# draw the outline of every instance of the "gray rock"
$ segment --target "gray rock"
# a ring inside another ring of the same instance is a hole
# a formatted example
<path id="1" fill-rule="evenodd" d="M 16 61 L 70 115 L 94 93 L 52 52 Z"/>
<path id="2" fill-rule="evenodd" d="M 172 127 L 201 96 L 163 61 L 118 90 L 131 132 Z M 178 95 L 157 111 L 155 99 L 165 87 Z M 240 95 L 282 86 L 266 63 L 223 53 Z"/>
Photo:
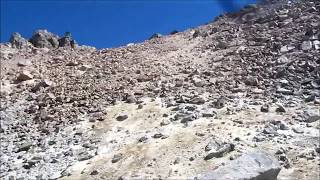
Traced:
<path id="1" fill-rule="evenodd" d="M 304 130 L 300 127 L 294 127 L 292 128 L 293 132 L 294 132 L 298 134 L 300 134 L 304 133 Z"/>
<path id="2" fill-rule="evenodd" d="M 92 158 L 95 156 L 93 154 L 87 151 L 83 151 L 79 153 L 78 156 L 78 160 L 81 161 L 87 160 Z"/>
<path id="3" fill-rule="evenodd" d="M 27 46 L 28 42 L 27 40 L 22 37 L 19 33 L 15 32 L 11 35 L 9 42 L 11 43 L 12 47 L 20 49 Z"/>
<path id="4" fill-rule="evenodd" d="M 30 142 L 26 142 L 24 143 L 18 147 L 18 148 L 17 152 L 26 151 L 27 151 L 32 147 L 32 143 Z"/>
<path id="5" fill-rule="evenodd" d="M 304 50 L 308 50 L 312 49 L 312 42 L 310 41 L 304 41 L 301 45 L 301 49 Z"/>
<path id="6" fill-rule="evenodd" d="M 202 180 L 245 180 L 276 180 L 279 173 L 281 169 L 281 167 L 279 163 L 276 159 L 266 152 L 262 151 L 257 151 L 243 155 L 235 160 L 231 161 L 227 165 L 219 167 L 218 169 L 208 172 L 203 175 L 199 175 L 197 179 Z"/>
<path id="7" fill-rule="evenodd" d="M 191 105 L 192 104 L 195 104 L 200 105 L 205 103 L 206 101 L 207 100 L 203 97 L 197 96 L 199 97 L 195 97 L 190 100 Z"/>
<path id="8" fill-rule="evenodd" d="M 212 157 L 218 158 L 223 157 L 225 154 L 230 152 L 234 150 L 235 145 L 233 144 L 224 144 L 220 146 L 217 150 L 215 149 L 210 150 L 208 154 L 205 156 L 204 160 L 208 160 L 214 158 Z"/>
<path id="9" fill-rule="evenodd" d="M 21 67 L 29 66 L 33 64 L 32 63 L 30 60 L 26 59 L 22 59 L 18 60 L 18 61 L 17 65 Z"/>
<path id="10" fill-rule="evenodd" d="M 263 130 L 263 133 L 266 134 L 270 134 L 277 135 L 278 134 L 277 129 L 276 127 L 272 125 L 270 125 L 266 126 Z"/>
<path id="11" fill-rule="evenodd" d="M 303 117 L 304 115 L 305 122 L 310 123 L 316 122 L 316 121 L 320 120 L 320 110 L 317 106 L 317 108 L 309 109 L 304 110 Z"/>
<path id="12" fill-rule="evenodd" d="M 221 144 L 216 141 L 211 141 L 206 145 L 205 150 L 206 151 L 216 150 L 221 146 L 219 145 Z"/>
<path id="13" fill-rule="evenodd" d="M 36 47 L 41 48 L 45 48 L 43 47 L 50 48 L 55 48 L 59 47 L 59 40 L 58 42 L 59 37 L 58 36 L 51 33 L 46 30 L 39 30 L 35 31 L 29 41 Z"/>
<path id="14" fill-rule="evenodd" d="M 290 61 L 287 57 L 283 55 L 284 56 L 280 56 L 277 60 L 277 64 L 279 65 L 289 63 Z"/>

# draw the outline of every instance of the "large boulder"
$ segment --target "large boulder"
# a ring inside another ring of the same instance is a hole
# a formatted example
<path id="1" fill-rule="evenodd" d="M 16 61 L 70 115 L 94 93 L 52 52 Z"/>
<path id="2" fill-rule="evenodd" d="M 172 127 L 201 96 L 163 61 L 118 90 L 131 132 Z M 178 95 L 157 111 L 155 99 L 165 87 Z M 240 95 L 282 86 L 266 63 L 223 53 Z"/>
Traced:
<path id="1" fill-rule="evenodd" d="M 59 37 L 56 35 L 52 33 L 47 31 L 48 30 L 38 30 L 34 32 L 33 35 L 29 41 L 36 47 L 41 48 L 45 48 L 43 47 L 50 48 L 58 48 L 59 46 L 59 40 L 58 42 Z"/>
<path id="2" fill-rule="evenodd" d="M 60 38 L 59 41 L 59 47 L 68 47 L 75 48 L 77 45 L 76 41 L 72 39 L 71 33 L 70 32 L 66 32 L 64 36 L 65 37 Z"/>
<path id="3" fill-rule="evenodd" d="M 11 36 L 9 40 L 10 44 L 11 42 L 12 47 L 20 49 L 27 46 L 28 45 L 28 41 L 22 37 L 19 33 L 15 32 L 11 35 Z"/>
<path id="4" fill-rule="evenodd" d="M 224 166 L 222 166 L 217 169 L 200 176 L 196 179 L 203 180 L 208 180 L 206 179 L 215 180 L 272 180 L 276 180 L 279 173 L 281 169 L 279 162 L 272 156 L 266 152 L 262 151 L 257 151 L 243 155 L 237 159 L 232 161 Z"/>

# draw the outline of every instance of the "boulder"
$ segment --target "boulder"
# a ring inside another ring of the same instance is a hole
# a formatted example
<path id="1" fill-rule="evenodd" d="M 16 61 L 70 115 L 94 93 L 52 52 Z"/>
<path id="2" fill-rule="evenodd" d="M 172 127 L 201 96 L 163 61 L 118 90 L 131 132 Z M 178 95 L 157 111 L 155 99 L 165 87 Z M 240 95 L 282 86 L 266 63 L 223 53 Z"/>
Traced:
<path id="1" fill-rule="evenodd" d="M 279 173 L 281 169 L 279 162 L 272 156 L 266 152 L 261 150 L 249 153 L 241 156 L 237 159 L 232 161 L 227 164 L 216 169 L 199 176 L 197 179 L 202 180 L 208 180 L 206 179 L 215 180 L 244 180 L 242 179 L 251 180 L 276 180 Z"/>
<path id="2" fill-rule="evenodd" d="M 15 32 L 11 35 L 9 42 L 11 43 L 12 47 L 20 49 L 27 46 L 28 45 L 28 41 L 22 37 L 19 33 Z"/>
<path id="3" fill-rule="evenodd" d="M 58 42 L 59 37 L 56 35 L 52 33 L 47 31 L 48 30 L 39 30 L 35 31 L 29 41 L 36 47 L 41 48 L 55 48 L 59 47 L 59 40 Z"/>

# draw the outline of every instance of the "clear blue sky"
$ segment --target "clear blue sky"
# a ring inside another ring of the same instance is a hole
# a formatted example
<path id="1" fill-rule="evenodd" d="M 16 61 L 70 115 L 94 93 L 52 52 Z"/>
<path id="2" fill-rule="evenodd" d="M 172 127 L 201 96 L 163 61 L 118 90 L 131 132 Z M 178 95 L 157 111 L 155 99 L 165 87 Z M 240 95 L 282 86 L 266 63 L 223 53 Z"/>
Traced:
<path id="1" fill-rule="evenodd" d="M 114 0 L 112 1 L 104 0 L 35 0 L 31 1 L 27 0 L 1 0 L 1 42 L 7 42 L 12 32 L 19 32 L 23 37 L 30 38 L 34 30 L 43 28 L 61 36 L 66 31 L 70 31 L 73 37 L 79 44 L 90 45 L 98 48 L 115 47 L 132 42 L 140 42 L 148 38 L 154 33 L 167 34 L 173 30 L 177 30 L 181 31 L 193 27 L 207 23 L 223 12 L 237 10 L 247 4 L 255 3 L 256 0 L 167 0 L 133 0 Z"/>

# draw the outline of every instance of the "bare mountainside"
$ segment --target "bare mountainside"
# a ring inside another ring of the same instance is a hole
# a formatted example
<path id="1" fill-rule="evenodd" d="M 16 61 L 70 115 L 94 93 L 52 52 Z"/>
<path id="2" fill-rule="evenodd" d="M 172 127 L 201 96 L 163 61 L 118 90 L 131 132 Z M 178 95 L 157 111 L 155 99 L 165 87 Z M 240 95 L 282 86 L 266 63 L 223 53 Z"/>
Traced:
<path id="1" fill-rule="evenodd" d="M 319 179 L 320 78 L 320 1 L 316 0 L 306 1 L 279 1 L 249 6 L 236 13 L 224 15 L 205 25 L 182 32 L 176 32 L 166 36 L 154 35 L 151 39 L 139 44 L 130 44 L 123 47 L 99 50 L 85 46 L 78 46 L 68 32 L 61 38 L 45 30 L 37 30 L 29 40 L 24 39 L 17 32 L 13 34 L 9 43 L 1 44 L 1 126 L 0 179 L 13 179 L 214 179 L 287 180 L 296 179 L 315 180 Z"/>

